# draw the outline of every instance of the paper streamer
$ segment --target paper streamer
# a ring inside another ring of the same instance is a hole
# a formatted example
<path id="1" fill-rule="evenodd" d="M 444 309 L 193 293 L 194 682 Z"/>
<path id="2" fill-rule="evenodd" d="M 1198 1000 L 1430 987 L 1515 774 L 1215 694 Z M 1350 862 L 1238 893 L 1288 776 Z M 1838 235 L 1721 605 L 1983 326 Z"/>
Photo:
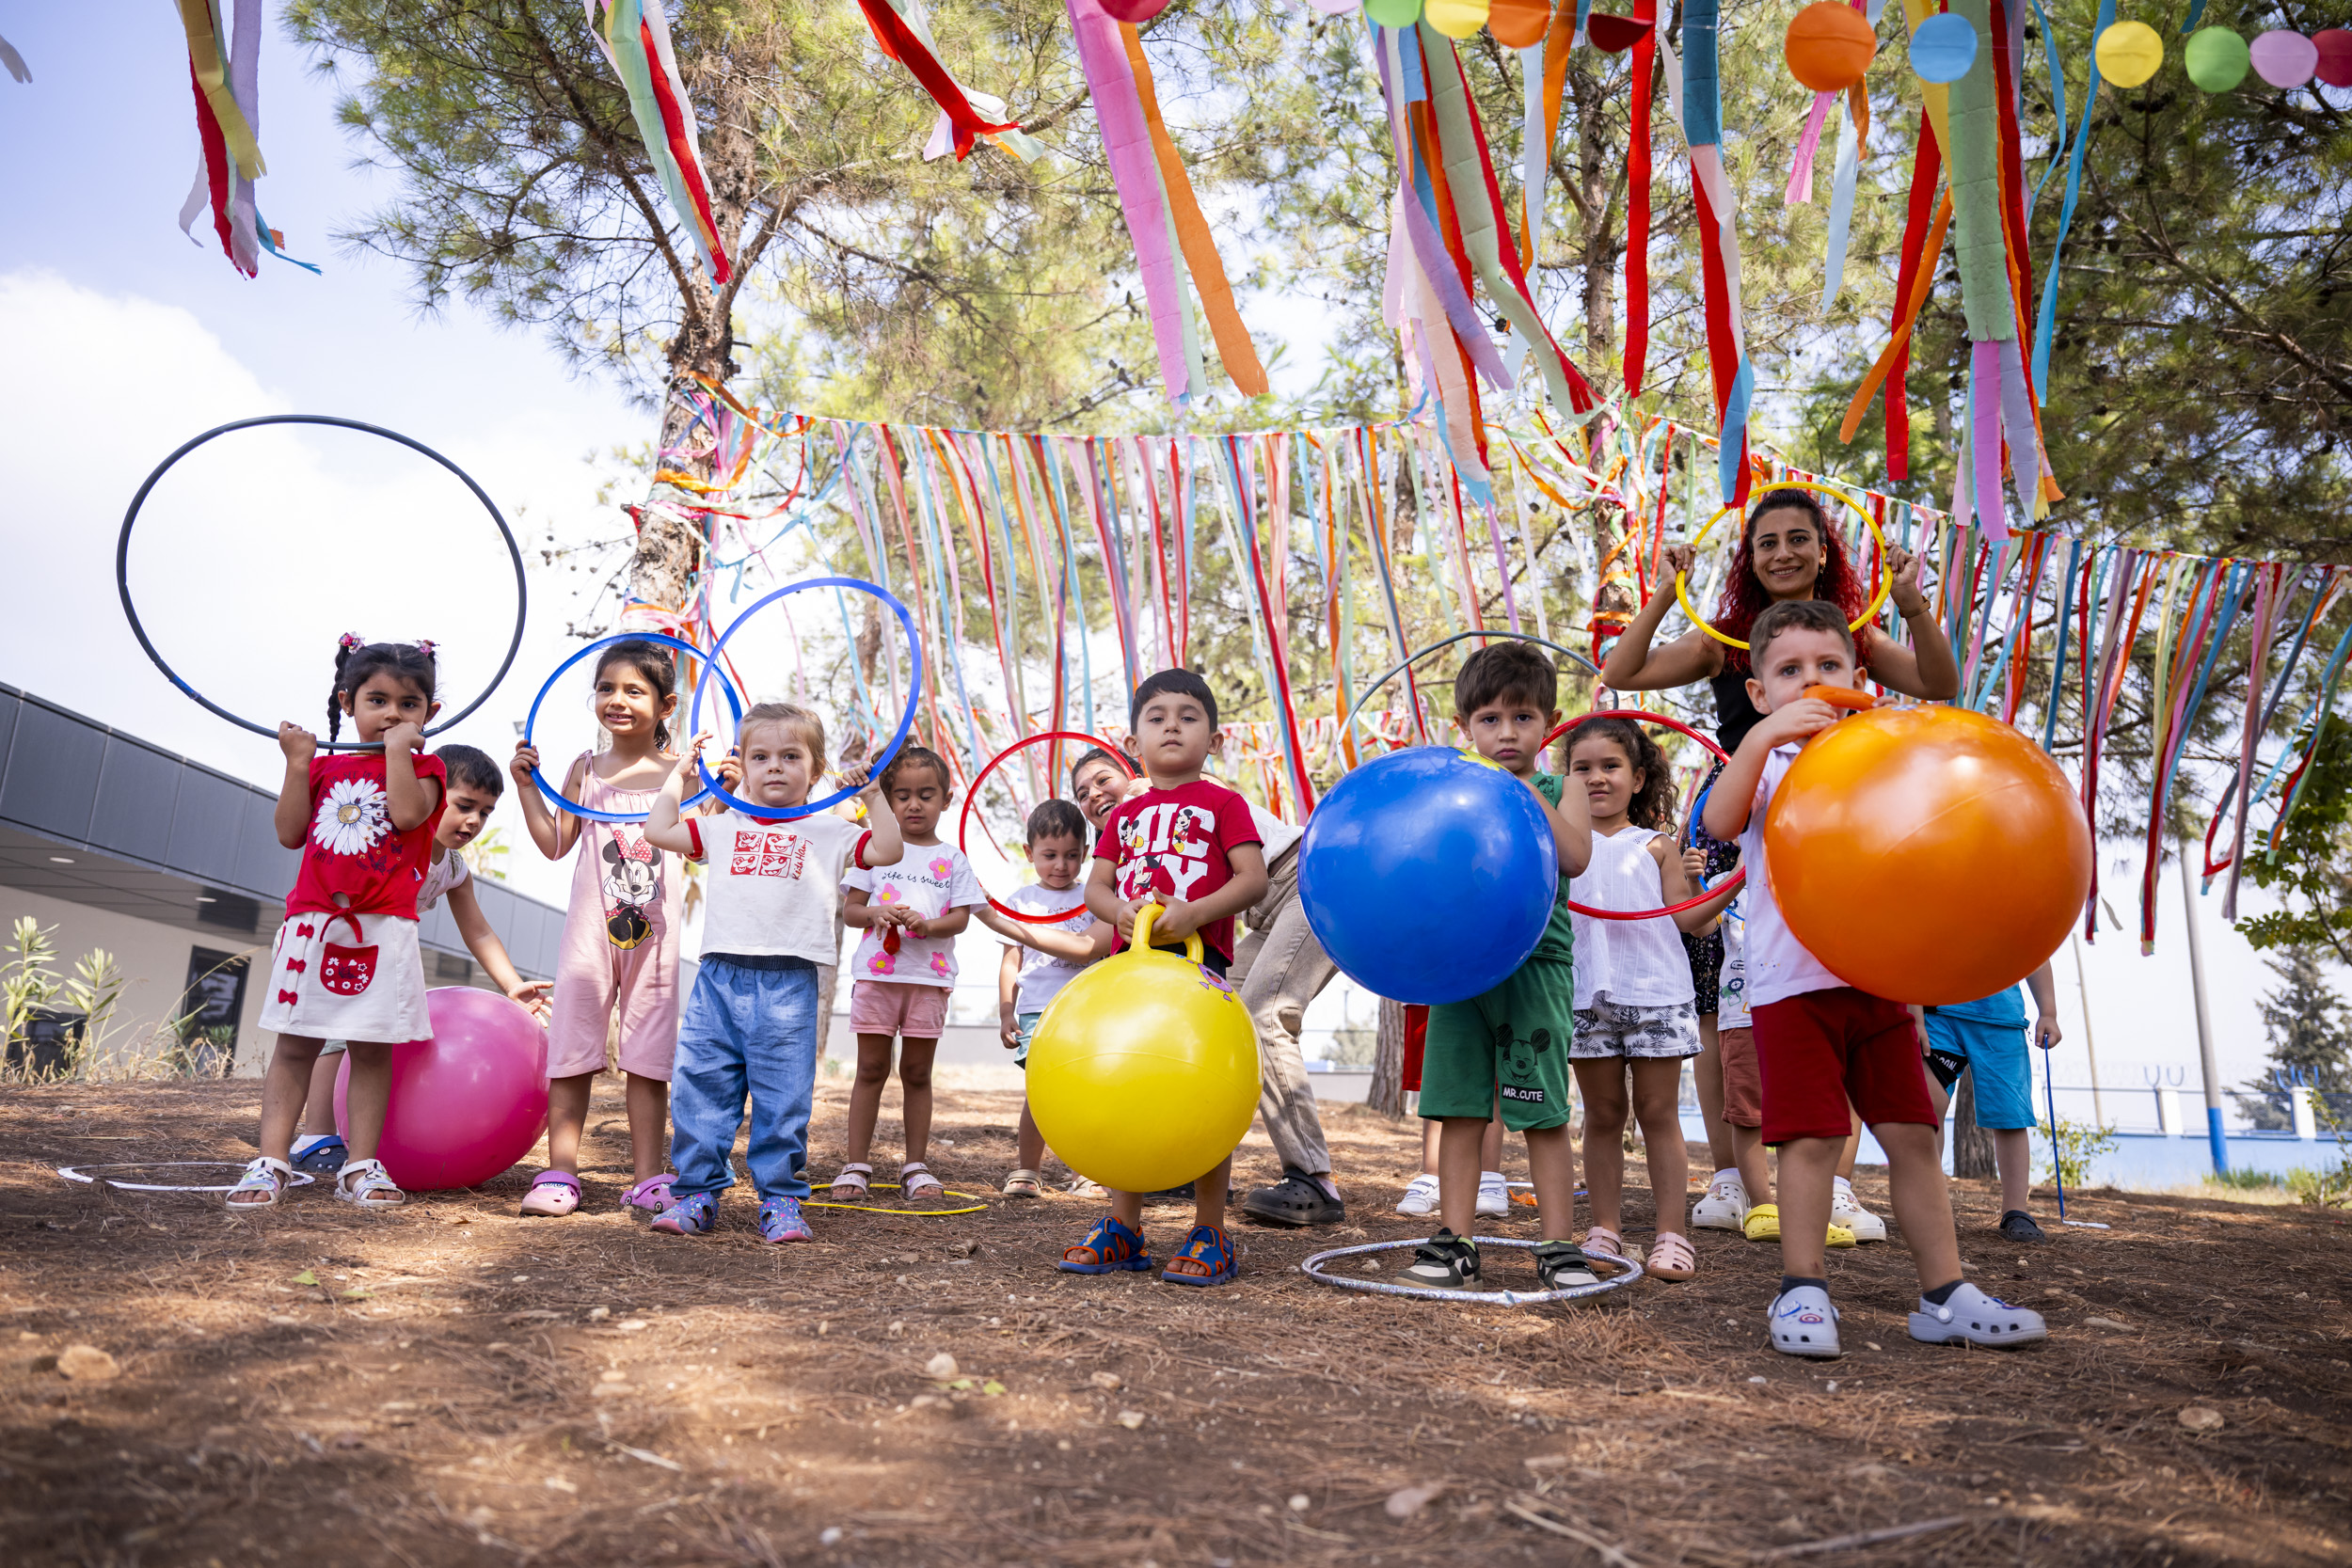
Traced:
<path id="1" fill-rule="evenodd" d="M 715 286 L 731 279 L 730 262 L 710 205 L 707 182 L 700 157 L 694 116 L 674 57 L 665 14 L 660 2 L 647 6 L 641 0 L 582 0 L 588 24 L 627 92 L 641 140 L 681 227 L 687 230 Z"/>

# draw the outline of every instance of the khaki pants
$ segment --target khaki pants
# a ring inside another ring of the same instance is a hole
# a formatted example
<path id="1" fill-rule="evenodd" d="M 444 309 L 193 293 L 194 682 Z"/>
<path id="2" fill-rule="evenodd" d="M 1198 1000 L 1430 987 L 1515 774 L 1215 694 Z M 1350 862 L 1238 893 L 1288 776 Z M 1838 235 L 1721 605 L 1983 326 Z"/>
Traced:
<path id="1" fill-rule="evenodd" d="M 1297 895 L 1297 856 L 1295 845 L 1270 870 L 1268 890 L 1260 903 L 1247 913 L 1248 930 L 1238 944 L 1229 978 L 1257 1028 L 1261 1069 L 1261 1116 L 1282 1165 L 1312 1175 L 1328 1174 L 1331 1164 L 1298 1038 L 1305 1010 L 1337 972 L 1311 931 Z"/>

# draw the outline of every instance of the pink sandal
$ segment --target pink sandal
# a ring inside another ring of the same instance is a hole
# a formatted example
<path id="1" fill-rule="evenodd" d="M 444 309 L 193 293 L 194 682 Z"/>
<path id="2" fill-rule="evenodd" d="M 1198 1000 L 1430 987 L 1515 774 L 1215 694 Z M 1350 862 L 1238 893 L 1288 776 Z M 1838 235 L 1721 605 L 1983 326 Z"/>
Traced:
<path id="1" fill-rule="evenodd" d="M 1674 1232 L 1660 1232 L 1648 1254 L 1645 1270 L 1651 1276 L 1669 1281 L 1683 1281 L 1694 1277 L 1696 1261 L 1694 1250 L 1683 1235 Z"/>
<path id="2" fill-rule="evenodd" d="M 527 1216 L 558 1217 L 573 1213 L 581 1202 L 580 1183 L 575 1174 L 549 1168 L 537 1176 L 520 1202 L 519 1212 Z"/>
<path id="3" fill-rule="evenodd" d="M 649 1219 L 660 1214 L 672 1206 L 671 1185 L 675 1180 L 675 1173 L 666 1172 L 629 1186 L 623 1195 L 624 1210 L 634 1217 Z"/>
<path id="4" fill-rule="evenodd" d="M 1622 1239 L 1619 1233 L 1610 1228 L 1596 1226 L 1591 1227 L 1581 1244 L 1582 1250 L 1589 1255 L 1595 1255 L 1622 1259 L 1625 1256 Z"/>

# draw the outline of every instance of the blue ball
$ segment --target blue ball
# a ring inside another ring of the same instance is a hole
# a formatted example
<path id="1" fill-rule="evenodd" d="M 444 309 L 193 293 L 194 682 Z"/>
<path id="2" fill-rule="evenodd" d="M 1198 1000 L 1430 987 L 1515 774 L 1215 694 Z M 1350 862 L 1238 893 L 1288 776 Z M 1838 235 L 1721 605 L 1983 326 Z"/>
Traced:
<path id="1" fill-rule="evenodd" d="M 1486 992 L 1521 966 L 1542 939 L 1559 885 L 1556 849 L 1540 800 L 1508 771 L 1449 748 L 1429 746 L 1391 752 L 1344 774 L 1310 815 L 1300 848 L 1298 893 L 1311 927 L 1336 966 L 1357 983 L 1384 997 L 1413 1004 L 1454 1003 Z"/>
<path id="2" fill-rule="evenodd" d="M 1908 54 L 1913 70 L 1923 81 L 1933 84 L 1956 83 L 1973 68 L 1979 46 L 1976 27 L 1966 17 L 1954 13 L 1942 13 L 1929 17 L 1912 36 Z"/>

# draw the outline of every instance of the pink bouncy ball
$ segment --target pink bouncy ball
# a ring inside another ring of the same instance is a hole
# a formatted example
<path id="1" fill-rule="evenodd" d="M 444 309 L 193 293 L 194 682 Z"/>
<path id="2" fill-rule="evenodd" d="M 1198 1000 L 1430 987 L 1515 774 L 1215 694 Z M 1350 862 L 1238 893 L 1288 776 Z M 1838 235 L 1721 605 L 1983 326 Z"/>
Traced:
<path id="1" fill-rule="evenodd" d="M 406 1190 L 426 1191 L 476 1186 L 506 1171 L 523 1158 L 545 1132 L 548 1117 L 547 1034 L 530 1011 L 499 992 L 468 987 L 432 989 L 426 996 L 434 1034 L 427 1039 L 394 1045 L 389 1106 L 378 1153 L 394 1181 Z M 340 1065 L 334 1098 L 338 1132 L 348 1138 L 348 1056 Z"/>

